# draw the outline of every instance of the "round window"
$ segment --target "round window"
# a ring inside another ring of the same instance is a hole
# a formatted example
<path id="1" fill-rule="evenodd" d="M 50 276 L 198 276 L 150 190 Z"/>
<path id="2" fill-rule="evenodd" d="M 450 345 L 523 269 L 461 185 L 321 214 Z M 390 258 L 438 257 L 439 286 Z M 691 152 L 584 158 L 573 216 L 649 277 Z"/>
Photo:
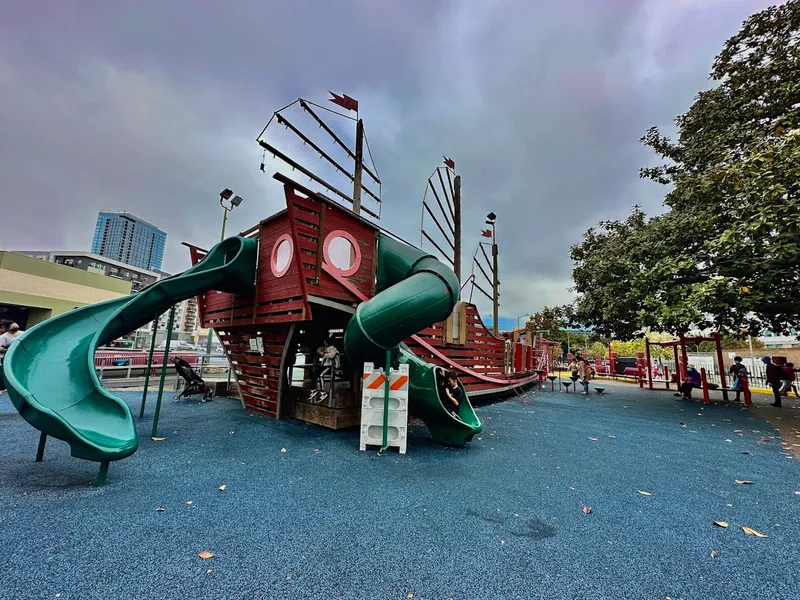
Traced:
<path id="1" fill-rule="evenodd" d="M 324 245 L 324 257 L 327 264 L 335 269 L 340 275 L 347 276 L 353 275 L 359 269 L 361 260 L 361 255 L 359 247 L 352 235 L 342 230 L 335 230 L 327 235 Z"/>
<path id="2" fill-rule="evenodd" d="M 285 234 L 278 238 L 273 247 L 270 265 L 272 272 L 275 277 L 281 277 L 287 272 L 290 266 L 293 253 L 293 245 L 291 235 Z"/>

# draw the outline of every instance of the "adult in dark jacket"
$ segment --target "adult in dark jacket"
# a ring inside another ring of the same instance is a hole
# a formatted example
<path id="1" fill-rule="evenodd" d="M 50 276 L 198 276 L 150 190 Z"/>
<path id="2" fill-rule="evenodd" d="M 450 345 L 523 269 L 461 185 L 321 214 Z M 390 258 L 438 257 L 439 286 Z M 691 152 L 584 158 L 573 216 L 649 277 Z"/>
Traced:
<path id="1" fill-rule="evenodd" d="M 781 394 L 780 390 L 784 373 L 783 369 L 772 362 L 770 357 L 766 356 L 762 358 L 762 362 L 766 365 L 766 379 L 773 392 L 775 401 L 770 405 L 774 407 L 781 407 Z"/>

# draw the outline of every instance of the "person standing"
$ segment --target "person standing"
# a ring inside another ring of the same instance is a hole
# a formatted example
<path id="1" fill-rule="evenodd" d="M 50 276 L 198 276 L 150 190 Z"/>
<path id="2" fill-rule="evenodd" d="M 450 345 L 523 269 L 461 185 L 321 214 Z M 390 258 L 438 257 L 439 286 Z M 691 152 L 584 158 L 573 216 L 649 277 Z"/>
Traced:
<path id="1" fill-rule="evenodd" d="M 589 391 L 590 371 L 589 365 L 585 358 L 581 356 L 577 360 L 577 374 L 580 381 L 583 386 L 584 390 L 581 395 L 588 395 Z"/>
<path id="2" fill-rule="evenodd" d="M 743 380 L 747 380 L 748 374 L 747 369 L 742 363 L 742 357 L 736 356 L 734 359 L 734 363 L 729 369 L 729 374 L 733 377 L 732 386 L 736 393 L 735 402 L 740 402 L 740 396 L 744 388 L 744 384 Z"/>
<path id="3" fill-rule="evenodd" d="M 775 401 L 769 405 L 779 408 L 781 407 L 781 395 L 780 391 L 782 380 L 784 374 L 783 369 L 773 363 L 770 357 L 766 356 L 762 358 L 762 362 L 766 365 L 766 379 L 773 392 Z"/>

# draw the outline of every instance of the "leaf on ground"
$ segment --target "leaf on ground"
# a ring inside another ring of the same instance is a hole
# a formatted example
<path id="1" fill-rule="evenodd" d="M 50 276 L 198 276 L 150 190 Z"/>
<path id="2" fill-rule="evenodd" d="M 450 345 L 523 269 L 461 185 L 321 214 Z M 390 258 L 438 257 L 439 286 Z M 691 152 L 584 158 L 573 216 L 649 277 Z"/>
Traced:
<path id="1" fill-rule="evenodd" d="M 733 507 L 733 505 L 729 503 L 725 506 L 729 507 Z"/>
<path id="2" fill-rule="evenodd" d="M 591 514 L 592 510 L 592 508 L 588 506 L 584 506 L 582 510 L 585 515 Z"/>
<path id="3" fill-rule="evenodd" d="M 718 551 L 714 550 L 712 550 L 710 554 L 712 558 L 717 558 L 719 555 Z"/>
<path id="4" fill-rule="evenodd" d="M 281 448 L 281 453 L 286 453 L 287 451 L 288 450 L 284 447 L 285 448 Z"/>
<path id="5" fill-rule="evenodd" d="M 163 437 L 151 437 L 152 441 L 163 441 L 167 438 Z"/>
<path id="6" fill-rule="evenodd" d="M 194 502 L 191 500 L 190 500 L 186 501 L 187 506 L 188 505 L 190 505 Z"/>
<path id="7" fill-rule="evenodd" d="M 231 431 L 230 430 L 229 435 L 234 435 L 235 433 L 235 431 Z"/>
<path id="8" fill-rule="evenodd" d="M 504 545 L 505 541 L 504 540 L 500 540 L 500 544 L 503 545 Z"/>
<path id="9" fill-rule="evenodd" d="M 725 442 L 732 443 L 732 440 L 730 439 L 726 439 Z"/>
<path id="10" fill-rule="evenodd" d="M 594 441 L 598 441 L 598 438 L 592 437 L 588 437 L 589 440 Z"/>
<path id="11" fill-rule="evenodd" d="M 166 509 L 162 507 L 158 507 L 160 508 L 155 508 L 156 512 L 164 512 Z"/>
<path id="12" fill-rule="evenodd" d="M 414 597 L 414 594 L 412 593 L 408 593 L 406 597 L 410 599 Z"/>
<path id="13" fill-rule="evenodd" d="M 514 513 L 513 516 L 514 518 L 518 518 L 520 516 L 516 513 Z"/>
<path id="14" fill-rule="evenodd" d="M 573 491 L 575 490 L 575 487 L 571 487 L 570 485 L 569 489 Z"/>
<path id="15" fill-rule="evenodd" d="M 612 439 L 616 439 L 616 436 L 612 435 L 607 436 Z"/>
<path id="16" fill-rule="evenodd" d="M 220 492 L 221 491 L 225 491 L 226 487 L 226 485 L 224 484 L 222 485 L 218 488 Z"/>
<path id="17" fill-rule="evenodd" d="M 729 526 L 729 524 L 727 522 L 723 521 L 714 521 L 714 525 L 715 525 L 722 528 L 728 528 Z"/>
<path id="18" fill-rule="evenodd" d="M 747 480 L 741 480 L 738 479 L 734 480 L 736 484 L 748 485 L 753 484 L 753 481 Z"/>
<path id="19" fill-rule="evenodd" d="M 745 533 L 749 535 L 753 535 L 760 538 L 767 538 L 768 536 L 758 531 L 746 526 L 741 526 L 741 528 Z"/>
<path id="20" fill-rule="evenodd" d="M 645 496 L 652 496 L 653 494 L 649 492 L 640 490 L 637 490 L 638 493 Z"/>
<path id="21" fill-rule="evenodd" d="M 734 433 L 742 433 L 743 431 L 744 430 L 740 430 L 736 429 L 738 430 L 733 430 Z"/>
<path id="22" fill-rule="evenodd" d="M 742 454 L 746 455 L 750 455 L 752 453 L 745 451 L 743 451 Z"/>
<path id="23" fill-rule="evenodd" d="M 206 550 L 202 551 L 197 555 L 202 559 L 205 560 L 211 559 L 210 558 L 214 557 L 214 554 Z"/>
<path id="24" fill-rule="evenodd" d="M 680 427 L 685 428 L 688 426 L 685 423 L 681 422 L 680 425 Z"/>
<path id="25" fill-rule="evenodd" d="M 205 572 L 208 574 L 212 573 L 213 571 L 213 569 L 209 569 Z"/>

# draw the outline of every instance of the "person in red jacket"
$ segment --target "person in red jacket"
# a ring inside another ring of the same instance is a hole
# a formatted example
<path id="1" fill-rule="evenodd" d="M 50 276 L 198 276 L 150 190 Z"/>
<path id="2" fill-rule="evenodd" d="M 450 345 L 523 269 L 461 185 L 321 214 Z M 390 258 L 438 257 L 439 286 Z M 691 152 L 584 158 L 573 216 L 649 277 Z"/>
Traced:
<path id="1" fill-rule="evenodd" d="M 784 372 L 782 368 L 772 362 L 770 357 L 764 356 L 761 361 L 766 365 L 766 376 L 767 382 L 770 386 L 773 392 L 775 401 L 770 405 L 774 407 L 781 407 L 781 394 L 780 389 L 782 384 L 782 380 L 784 376 Z"/>
<path id="2" fill-rule="evenodd" d="M 782 396 L 788 397 L 789 391 L 794 391 L 796 397 L 799 397 L 797 388 L 794 384 L 795 380 L 795 369 L 793 363 L 788 363 L 783 367 L 784 375 L 782 378 L 782 383 L 781 392 Z"/>

